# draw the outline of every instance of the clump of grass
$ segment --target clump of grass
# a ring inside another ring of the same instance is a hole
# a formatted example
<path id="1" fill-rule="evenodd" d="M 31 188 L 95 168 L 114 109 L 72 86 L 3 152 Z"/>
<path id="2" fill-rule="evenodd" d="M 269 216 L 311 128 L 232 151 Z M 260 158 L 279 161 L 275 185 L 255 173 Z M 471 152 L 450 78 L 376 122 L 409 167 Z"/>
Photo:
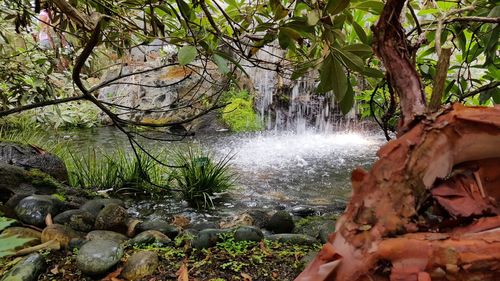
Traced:
<path id="1" fill-rule="evenodd" d="M 67 166 L 69 174 L 69 181 L 70 185 L 97 189 L 110 189 L 117 190 L 126 187 L 151 191 L 157 191 L 161 187 L 166 187 L 168 184 L 168 168 L 158 163 L 152 158 L 145 153 L 139 150 L 136 155 L 121 148 L 117 148 L 110 153 L 107 153 L 97 149 L 89 149 L 87 153 L 78 155 L 73 153 L 69 153 L 61 155 Z M 164 152 L 161 151 L 152 156 L 158 159 L 166 159 Z"/>
<path id="2" fill-rule="evenodd" d="M 172 171 L 171 177 L 175 182 L 179 191 L 184 199 L 192 206 L 199 208 L 209 208 L 213 206 L 213 196 L 217 193 L 221 193 L 227 191 L 234 186 L 235 174 L 231 172 L 229 163 L 232 158 L 232 155 L 227 155 L 221 159 L 215 160 L 211 154 L 207 154 L 189 147 L 187 150 L 177 152 L 174 163 L 181 167 Z"/>

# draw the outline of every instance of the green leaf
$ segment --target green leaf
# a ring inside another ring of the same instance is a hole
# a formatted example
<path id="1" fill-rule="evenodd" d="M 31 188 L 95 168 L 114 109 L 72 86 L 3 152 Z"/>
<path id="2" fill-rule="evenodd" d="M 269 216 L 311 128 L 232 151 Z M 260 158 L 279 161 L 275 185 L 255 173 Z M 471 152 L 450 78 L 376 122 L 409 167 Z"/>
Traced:
<path id="1" fill-rule="evenodd" d="M 311 26 L 312 26 L 316 25 L 319 20 L 319 12 L 316 10 L 311 10 L 313 11 L 309 11 L 307 15 L 307 24 Z"/>
<path id="2" fill-rule="evenodd" d="M 299 33 L 295 30 L 291 28 L 283 27 L 281 27 L 278 35 L 278 39 L 280 47 L 284 49 L 288 48 L 288 47 L 292 42 L 293 44 L 293 40 L 297 40 L 301 37 Z"/>
<path id="3" fill-rule="evenodd" d="M 188 45 L 184 46 L 179 50 L 178 55 L 179 64 L 182 65 L 186 65 L 192 62 L 196 57 L 198 53 L 196 48 L 193 46 Z"/>
<path id="4" fill-rule="evenodd" d="M 350 69 L 358 72 L 362 72 L 364 68 L 364 61 L 359 57 L 347 51 L 342 51 L 338 49 L 334 48 L 333 49 L 333 50 L 342 60 Z"/>
<path id="5" fill-rule="evenodd" d="M 367 76 L 374 78 L 384 78 L 385 76 L 383 72 L 377 69 L 368 67 L 365 67 L 362 73 Z"/>
<path id="6" fill-rule="evenodd" d="M 369 44 L 367 35 L 366 34 L 364 30 L 357 22 L 353 21 L 352 24 L 353 27 L 359 39 L 365 44 Z"/>
<path id="7" fill-rule="evenodd" d="M 214 63 L 215 62 L 218 67 L 219 71 L 223 74 L 225 74 L 229 73 L 230 70 L 228 66 L 228 61 L 219 55 L 215 54 L 213 56 Z"/>
<path id="8" fill-rule="evenodd" d="M 279 20 L 283 18 L 288 15 L 288 10 L 282 5 L 281 0 L 270 0 L 270 4 L 272 11 L 274 14 L 274 18 L 275 20 Z"/>
<path id="9" fill-rule="evenodd" d="M 334 15 L 339 13 L 341 12 L 349 5 L 350 1 L 351 0 L 328 0 L 328 2 L 326 6 L 326 10 L 331 14 L 329 15 Z"/>
<path id="10" fill-rule="evenodd" d="M 0 235 L 0 258 L 8 256 L 14 254 L 17 248 L 24 245 L 28 242 L 32 240 L 34 240 L 34 238 L 22 238 L 15 236 L 6 236 L 2 235 L 1 237 Z"/>
<path id="11" fill-rule="evenodd" d="M 348 45 L 343 47 L 342 50 L 353 53 L 362 58 L 365 58 L 371 56 L 373 53 L 372 49 L 369 45 L 361 44 L 351 44 L 353 45 Z"/>
<path id="12" fill-rule="evenodd" d="M 360 1 L 358 4 L 354 5 L 354 9 L 355 8 L 369 12 L 374 14 L 377 15 L 381 13 L 384 7 L 384 3 L 382 1 L 378 1 L 375 0 L 371 1 Z"/>
<path id="13" fill-rule="evenodd" d="M 247 76 L 248 76 L 248 74 L 244 68 L 233 58 L 228 54 L 224 52 L 220 51 L 216 51 L 215 53 L 225 59 L 229 61 L 233 64 L 239 69 Z"/>
<path id="14" fill-rule="evenodd" d="M 189 5 L 185 2 L 182 0 L 176 0 L 178 6 L 180 11 L 184 15 L 188 18 L 192 17 L 191 16 L 191 9 Z"/>
<path id="15" fill-rule="evenodd" d="M 320 82 L 317 91 L 320 93 L 325 93 L 332 90 L 337 100 L 342 100 L 347 90 L 347 78 L 343 68 L 340 62 L 331 54 L 329 54 L 324 61 L 320 69 Z"/>
<path id="16" fill-rule="evenodd" d="M 342 100 L 341 100 L 339 104 L 342 112 L 345 116 L 351 110 L 354 104 L 354 98 L 355 94 L 354 92 L 351 84 L 349 80 L 348 83 L 348 85 L 346 93 Z"/>
<path id="17" fill-rule="evenodd" d="M 0 217 L 0 232 L 2 231 L 17 221 L 14 220 L 9 218 L 4 217 Z"/>

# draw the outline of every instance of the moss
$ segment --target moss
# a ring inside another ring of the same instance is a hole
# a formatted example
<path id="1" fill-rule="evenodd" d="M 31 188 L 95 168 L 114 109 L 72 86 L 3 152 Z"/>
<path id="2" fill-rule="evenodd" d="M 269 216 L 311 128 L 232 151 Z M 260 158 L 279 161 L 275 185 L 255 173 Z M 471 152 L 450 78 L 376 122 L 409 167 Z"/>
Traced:
<path id="1" fill-rule="evenodd" d="M 256 113 L 253 108 L 253 100 L 248 94 L 247 96 L 241 95 L 235 95 L 228 99 L 229 104 L 222 110 L 222 117 L 223 121 L 227 124 L 232 131 L 236 132 L 240 132 L 257 131 L 262 130 L 263 126 Z"/>
<path id="2" fill-rule="evenodd" d="M 63 190 L 64 186 L 52 177 L 49 175 L 37 169 L 32 169 L 27 172 L 27 177 L 29 181 L 35 187 L 43 186 L 48 187 L 53 187 L 57 189 L 58 190 Z"/>

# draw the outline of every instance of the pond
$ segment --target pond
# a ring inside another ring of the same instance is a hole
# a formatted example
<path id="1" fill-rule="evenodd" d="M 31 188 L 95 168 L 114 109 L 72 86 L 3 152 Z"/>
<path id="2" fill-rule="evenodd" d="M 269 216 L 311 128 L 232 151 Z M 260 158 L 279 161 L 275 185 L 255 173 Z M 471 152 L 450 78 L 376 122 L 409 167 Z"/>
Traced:
<path id="1" fill-rule="evenodd" d="M 160 146 L 167 149 L 179 147 L 187 143 L 198 146 L 213 153 L 217 157 L 223 157 L 230 153 L 234 156 L 230 163 L 238 176 L 235 188 L 220 198 L 220 205 L 212 211 L 198 211 L 188 207 L 186 203 L 177 199 L 167 198 L 128 200 L 129 211 L 135 216 L 145 219 L 168 218 L 175 214 L 181 214 L 195 221 L 213 221 L 249 208 L 272 209 L 291 209 L 299 207 L 312 209 L 317 213 L 333 213 L 342 211 L 350 193 L 350 173 L 357 166 L 369 168 L 376 158 L 376 151 L 384 141 L 381 134 L 358 131 L 343 131 L 326 133 L 304 132 L 300 133 L 272 131 L 253 133 L 238 133 L 219 132 L 190 137 L 180 142 L 163 142 L 155 146 L 146 141 L 145 146 L 156 147 Z M 118 146 L 128 147 L 128 140 L 120 131 L 109 127 L 89 130 L 65 132 L 64 137 L 72 147 L 85 149 L 94 147 L 106 150 L 111 150 Z"/>

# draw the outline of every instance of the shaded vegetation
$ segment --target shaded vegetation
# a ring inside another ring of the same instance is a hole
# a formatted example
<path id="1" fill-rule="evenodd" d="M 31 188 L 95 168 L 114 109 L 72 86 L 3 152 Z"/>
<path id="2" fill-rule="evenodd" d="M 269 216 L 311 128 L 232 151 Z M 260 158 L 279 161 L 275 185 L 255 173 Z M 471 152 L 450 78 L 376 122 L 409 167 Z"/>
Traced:
<path id="1" fill-rule="evenodd" d="M 245 132 L 262 130 L 263 126 L 262 123 L 254 109 L 253 104 L 253 97 L 246 91 L 242 90 L 238 91 L 234 89 L 227 92 L 223 102 L 229 103 L 222 110 L 221 114 L 223 120 L 233 132 Z"/>

